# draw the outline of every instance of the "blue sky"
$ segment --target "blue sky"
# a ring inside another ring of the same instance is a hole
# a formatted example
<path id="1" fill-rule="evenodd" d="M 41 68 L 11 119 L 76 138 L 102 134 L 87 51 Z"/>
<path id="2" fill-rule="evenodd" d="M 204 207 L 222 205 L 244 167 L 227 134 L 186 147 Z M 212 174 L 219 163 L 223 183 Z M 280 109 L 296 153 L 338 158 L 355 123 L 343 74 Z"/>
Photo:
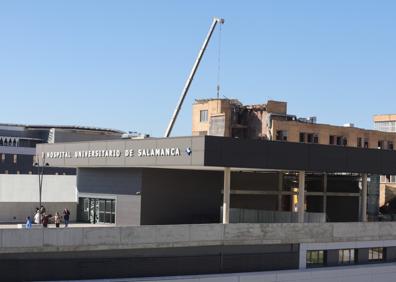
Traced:
<path id="1" fill-rule="evenodd" d="M 317 116 L 320 123 L 341 124 L 351 122 L 360 127 L 372 128 L 372 114 L 396 113 L 396 1 L 335 0 L 329 1 L 140 1 L 0 1 L 0 94 L 1 99 L 0 122 L 42 124 L 59 124 L 97 126 L 139 131 L 156 136 L 163 135 L 186 79 L 209 27 L 213 15 L 226 18 L 222 30 L 220 76 L 221 94 L 229 98 L 236 98 L 245 103 L 263 103 L 268 99 L 288 101 L 288 111 L 299 116 Z M 174 129 L 173 135 L 189 135 L 191 131 L 191 106 L 194 99 L 216 97 L 218 59 L 218 31 L 216 31 L 199 69 Z"/>

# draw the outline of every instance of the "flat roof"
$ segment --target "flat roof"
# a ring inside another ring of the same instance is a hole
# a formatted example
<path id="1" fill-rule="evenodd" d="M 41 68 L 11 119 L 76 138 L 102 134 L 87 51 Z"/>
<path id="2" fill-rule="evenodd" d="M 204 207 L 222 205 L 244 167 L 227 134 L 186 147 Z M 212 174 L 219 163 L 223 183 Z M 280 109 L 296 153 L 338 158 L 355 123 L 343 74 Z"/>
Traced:
<path id="1" fill-rule="evenodd" d="M 0 123 L 1 128 L 2 127 L 17 127 L 29 129 L 44 129 L 48 130 L 52 128 L 59 129 L 79 130 L 92 131 L 97 131 L 113 133 L 117 133 L 121 134 L 125 133 L 124 131 L 113 129 L 106 128 L 92 127 L 85 126 L 69 125 L 40 125 L 20 124 L 4 123 Z"/>
<path id="2" fill-rule="evenodd" d="M 378 115 L 374 115 L 373 117 L 373 121 L 376 122 L 392 121 L 396 121 L 396 114 L 382 114 Z"/>
<path id="3" fill-rule="evenodd" d="M 191 169 L 213 170 L 228 167 L 236 169 L 302 171 L 317 172 L 339 172 L 385 174 L 396 174 L 396 151 L 388 150 L 359 148 L 330 145 L 310 144 L 278 141 L 252 140 L 210 136 L 195 136 L 193 137 L 153 138 L 137 140 L 119 140 L 78 142 L 47 144 L 37 144 L 37 153 L 40 159 L 51 166 L 80 168 L 91 167 L 130 167 L 141 168 L 145 167 L 160 168 Z"/>

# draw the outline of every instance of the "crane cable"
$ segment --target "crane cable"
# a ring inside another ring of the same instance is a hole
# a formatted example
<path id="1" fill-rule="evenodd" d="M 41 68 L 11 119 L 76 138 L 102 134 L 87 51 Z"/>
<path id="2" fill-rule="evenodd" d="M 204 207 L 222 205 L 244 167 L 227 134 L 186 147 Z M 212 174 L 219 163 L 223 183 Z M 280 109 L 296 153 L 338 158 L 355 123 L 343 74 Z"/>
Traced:
<path id="1" fill-rule="evenodd" d="M 218 60 L 217 77 L 217 99 L 219 99 L 220 93 L 220 74 L 221 56 L 221 38 L 222 28 L 222 24 L 219 24 L 219 28 L 218 45 Z"/>

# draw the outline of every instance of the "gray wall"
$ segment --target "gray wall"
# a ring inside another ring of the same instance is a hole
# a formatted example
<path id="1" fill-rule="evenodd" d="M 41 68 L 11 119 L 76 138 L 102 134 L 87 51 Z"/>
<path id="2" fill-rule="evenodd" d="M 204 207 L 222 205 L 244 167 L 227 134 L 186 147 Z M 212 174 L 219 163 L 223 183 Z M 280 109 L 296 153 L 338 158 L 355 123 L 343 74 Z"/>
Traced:
<path id="1" fill-rule="evenodd" d="M 77 187 L 80 198 L 81 197 L 104 198 L 113 196 L 116 201 L 116 225 L 140 225 L 141 199 L 140 195 L 142 184 L 142 169 L 126 168 L 79 168 L 77 176 Z"/>
<path id="2" fill-rule="evenodd" d="M 116 195 L 116 225 L 140 225 L 141 207 L 141 195 Z"/>
<path id="3" fill-rule="evenodd" d="M 38 176 L 34 175 L 0 174 L 0 222 L 24 222 L 27 216 L 33 216 L 36 208 L 39 204 Z M 61 212 L 65 208 L 71 209 L 71 219 L 74 220 L 76 215 L 77 196 L 76 183 L 76 177 L 67 175 L 46 175 L 43 177 L 42 194 L 42 201 L 48 212 L 53 214 L 57 211 Z"/>
<path id="4" fill-rule="evenodd" d="M 164 224 L 208 223 L 220 222 L 220 208 L 222 201 L 221 190 L 223 186 L 223 177 L 222 173 L 218 172 L 191 170 L 143 169 L 143 179 L 141 211 L 141 225 Z"/>
<path id="5" fill-rule="evenodd" d="M 142 179 L 142 169 L 124 168 L 79 168 L 77 175 L 77 186 L 79 193 L 113 194 L 134 195 L 141 191 Z"/>

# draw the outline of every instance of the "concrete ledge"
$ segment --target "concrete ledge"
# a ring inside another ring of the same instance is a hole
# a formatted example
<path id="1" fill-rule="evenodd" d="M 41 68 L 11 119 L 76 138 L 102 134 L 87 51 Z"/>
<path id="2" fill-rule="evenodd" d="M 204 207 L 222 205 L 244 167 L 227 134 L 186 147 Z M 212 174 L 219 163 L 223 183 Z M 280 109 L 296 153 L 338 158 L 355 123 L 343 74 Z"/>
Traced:
<path id="1" fill-rule="evenodd" d="M 396 240 L 396 222 L 370 222 L 368 223 L 324 223 L 300 224 L 296 223 L 288 224 L 226 224 L 167 225 L 149 226 L 133 226 L 83 227 L 52 229 L 41 228 L 35 229 L 0 229 L 0 253 L 40 252 L 63 251 L 77 251 L 120 249 L 132 249 L 174 247 L 206 246 L 221 245 L 290 244 L 308 243 L 325 245 L 327 243 L 358 242 L 364 246 L 364 242 L 387 240 Z"/>

